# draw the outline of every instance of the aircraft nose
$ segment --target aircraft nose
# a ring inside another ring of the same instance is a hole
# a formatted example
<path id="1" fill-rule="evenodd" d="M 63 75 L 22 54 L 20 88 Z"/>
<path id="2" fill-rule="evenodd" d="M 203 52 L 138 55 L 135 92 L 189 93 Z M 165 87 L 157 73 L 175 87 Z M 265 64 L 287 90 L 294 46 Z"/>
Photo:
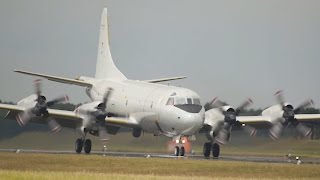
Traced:
<path id="1" fill-rule="evenodd" d="M 202 127 L 204 119 L 203 118 L 201 114 L 200 113 L 196 114 L 191 114 L 191 113 L 189 114 L 184 118 L 186 123 L 185 122 L 186 130 L 185 132 L 188 134 L 189 134 L 193 135 L 196 132 Z"/>

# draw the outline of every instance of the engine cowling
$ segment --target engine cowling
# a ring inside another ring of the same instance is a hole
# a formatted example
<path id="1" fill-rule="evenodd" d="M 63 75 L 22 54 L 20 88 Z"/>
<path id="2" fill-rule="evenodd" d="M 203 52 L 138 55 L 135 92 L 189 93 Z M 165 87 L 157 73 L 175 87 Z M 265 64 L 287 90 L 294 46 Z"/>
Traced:
<path id="1" fill-rule="evenodd" d="M 78 107 L 75 111 L 78 115 L 79 116 L 83 119 L 82 125 L 81 127 L 85 129 L 93 129 L 93 126 L 95 122 L 95 118 L 87 113 L 87 112 L 94 111 L 96 108 L 101 102 L 97 101 L 98 102 L 93 102 L 85 104 L 82 105 Z"/>

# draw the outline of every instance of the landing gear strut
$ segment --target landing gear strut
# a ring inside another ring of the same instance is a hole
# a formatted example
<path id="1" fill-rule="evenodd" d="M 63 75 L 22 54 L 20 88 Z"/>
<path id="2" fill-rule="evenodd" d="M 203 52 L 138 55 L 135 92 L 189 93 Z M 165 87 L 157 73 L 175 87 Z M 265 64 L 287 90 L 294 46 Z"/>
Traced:
<path id="1" fill-rule="evenodd" d="M 207 142 L 206 144 L 205 142 L 203 149 L 203 153 L 205 158 L 209 158 L 212 151 L 212 156 L 215 158 L 219 157 L 220 151 L 220 146 L 216 143 Z"/>

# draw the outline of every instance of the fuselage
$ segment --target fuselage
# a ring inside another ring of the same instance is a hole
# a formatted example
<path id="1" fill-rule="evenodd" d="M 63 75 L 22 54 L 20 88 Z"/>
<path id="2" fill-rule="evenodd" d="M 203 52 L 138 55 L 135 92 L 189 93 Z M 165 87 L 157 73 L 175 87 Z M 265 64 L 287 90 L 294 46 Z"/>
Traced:
<path id="1" fill-rule="evenodd" d="M 194 92 L 189 89 L 171 86 L 140 81 L 126 80 L 120 82 L 108 80 L 95 81 L 93 88 L 86 88 L 87 94 L 93 102 L 96 101 L 100 101 L 108 88 L 113 88 L 113 92 L 107 105 L 107 111 L 112 114 L 119 115 L 128 118 L 136 114 L 140 114 L 138 122 L 142 130 L 157 135 L 163 135 L 173 137 L 183 135 L 187 136 L 192 135 L 199 131 L 203 124 L 205 115 L 205 111 L 203 107 L 200 103 L 200 97 Z"/>

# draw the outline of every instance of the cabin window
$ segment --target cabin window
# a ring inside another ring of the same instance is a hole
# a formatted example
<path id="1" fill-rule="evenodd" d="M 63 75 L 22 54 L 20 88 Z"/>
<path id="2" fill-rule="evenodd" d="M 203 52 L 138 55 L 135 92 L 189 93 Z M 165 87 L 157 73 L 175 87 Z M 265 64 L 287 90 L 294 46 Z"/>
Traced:
<path id="1" fill-rule="evenodd" d="M 192 104 L 192 99 L 191 98 L 187 98 L 187 104 Z"/>
<path id="2" fill-rule="evenodd" d="M 169 98 L 166 104 L 167 105 L 174 105 L 174 98 L 170 97 L 172 98 Z"/>

